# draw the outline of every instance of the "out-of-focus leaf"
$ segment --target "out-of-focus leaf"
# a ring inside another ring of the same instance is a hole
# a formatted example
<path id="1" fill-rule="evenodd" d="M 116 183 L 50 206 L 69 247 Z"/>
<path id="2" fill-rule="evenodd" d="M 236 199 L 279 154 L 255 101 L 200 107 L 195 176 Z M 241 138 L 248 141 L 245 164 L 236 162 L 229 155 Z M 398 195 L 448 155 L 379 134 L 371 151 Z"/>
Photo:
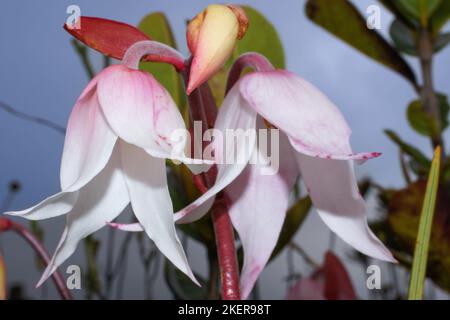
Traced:
<path id="1" fill-rule="evenodd" d="M 398 0 L 394 3 L 406 13 L 412 16 L 420 22 L 422 26 L 427 26 L 429 17 L 430 17 L 440 4 L 442 0 Z"/>
<path id="2" fill-rule="evenodd" d="M 186 103 L 185 96 L 181 79 L 174 67 L 165 63 L 147 62 L 140 63 L 140 69 L 150 72 L 169 92 L 183 114 Z M 154 40 L 168 45 L 174 48 L 177 47 L 170 25 L 165 15 L 159 11 L 148 15 L 143 18 L 139 24 L 138 27 L 145 35 Z"/>
<path id="3" fill-rule="evenodd" d="M 422 154 L 422 152 L 413 146 L 403 141 L 396 133 L 391 130 L 385 130 L 386 135 L 395 143 L 399 146 L 404 153 L 408 155 L 416 161 L 421 165 L 426 168 L 430 167 L 431 162 L 426 156 Z"/>
<path id="4" fill-rule="evenodd" d="M 429 245 L 432 228 L 439 182 L 439 177 L 441 153 L 440 147 L 437 147 L 435 151 L 429 175 L 420 217 L 418 231 L 417 235 L 412 268 L 408 293 L 409 300 L 422 300 L 424 287 L 427 266 L 429 251 Z"/>
<path id="5" fill-rule="evenodd" d="M 419 134 L 426 136 L 431 136 L 435 134 L 438 130 L 434 119 L 432 118 L 423 110 L 422 105 L 420 100 L 416 100 L 411 103 L 408 107 L 407 112 L 407 117 L 411 127 L 415 129 Z M 447 128 L 449 124 L 448 119 L 448 115 L 450 108 L 447 98 L 447 96 L 440 94 L 437 95 L 438 101 L 441 121 L 440 126 L 442 132 Z"/>
<path id="6" fill-rule="evenodd" d="M 290 288 L 286 299 L 293 300 L 355 300 L 357 297 L 349 275 L 345 267 L 339 258 L 330 251 L 326 251 L 325 260 L 323 266 L 314 271 L 312 275 L 305 278 L 301 278 L 294 286 Z"/>
<path id="7" fill-rule="evenodd" d="M 392 13 L 393 13 L 396 18 L 401 20 L 404 23 L 410 27 L 414 29 L 417 28 L 418 23 L 414 17 L 406 12 L 403 8 L 398 6 L 395 2 L 397 0 L 379 0 L 383 5 L 385 7 Z"/>
<path id="8" fill-rule="evenodd" d="M 276 246 L 272 254 L 270 260 L 274 259 L 289 243 L 292 239 L 302 224 L 311 208 L 311 200 L 308 196 L 298 200 L 288 211 Z"/>
<path id="9" fill-rule="evenodd" d="M 436 9 L 434 13 L 431 17 L 430 25 L 432 30 L 435 35 L 439 33 L 443 26 L 447 23 L 450 18 L 450 1 L 446 0 L 442 0 L 441 3 Z"/>
<path id="10" fill-rule="evenodd" d="M 30 221 L 30 230 L 38 240 L 42 243 L 43 243 L 44 239 L 44 231 L 41 227 L 38 221 Z M 46 265 L 42 258 L 38 255 L 36 255 L 35 259 L 36 267 L 39 269 L 37 270 L 41 270 L 45 269 Z"/>
<path id="11" fill-rule="evenodd" d="M 426 179 L 421 179 L 401 190 L 387 190 L 383 191 L 384 195 L 382 201 L 386 203 L 385 206 L 387 214 L 385 220 L 379 222 L 375 225 L 371 224 L 371 227 L 377 235 L 394 252 L 397 259 L 410 269 L 418 231 L 420 216 L 427 184 Z M 450 205 L 448 200 L 450 197 L 449 188 L 441 185 L 439 189 L 433 225 L 431 235 L 428 260 L 427 275 L 437 285 L 448 292 L 450 292 L 450 256 Z"/>
<path id="12" fill-rule="evenodd" d="M 434 45 L 434 51 L 435 53 L 438 52 L 447 46 L 450 42 L 450 33 L 442 33 L 444 34 L 439 34 L 435 40 Z"/>
<path id="13" fill-rule="evenodd" d="M 80 19 L 80 28 L 72 28 L 65 24 L 64 26 L 65 30 L 77 39 L 94 49 L 107 56 L 121 60 L 129 47 L 138 41 L 151 40 L 143 32 L 133 26 L 121 22 L 105 19 L 93 17 L 86 17 L 82 16 Z"/>
<path id="14" fill-rule="evenodd" d="M 6 300 L 7 294 L 6 275 L 6 267 L 1 254 L 0 255 L 0 300 Z"/>
<path id="15" fill-rule="evenodd" d="M 199 275 L 194 273 L 196 278 L 201 285 L 201 287 L 199 287 L 192 282 L 189 278 L 170 263 L 169 261 L 165 260 L 165 264 L 164 271 L 166 281 L 171 291 L 176 299 L 181 300 L 202 300 L 206 299 L 208 294 L 207 291 L 208 286 L 206 281 Z"/>
<path id="16" fill-rule="evenodd" d="M 215 99 L 218 106 L 220 106 L 224 96 L 227 77 L 229 69 L 236 58 L 240 55 L 247 52 L 257 52 L 267 57 L 276 68 L 285 68 L 285 57 L 283 47 L 277 31 L 268 19 L 254 8 L 247 6 L 242 6 L 249 20 L 249 27 L 244 37 L 236 43 L 236 47 L 229 61 L 209 82 Z"/>
<path id="17" fill-rule="evenodd" d="M 401 51 L 410 55 L 416 56 L 417 54 L 415 36 L 416 38 L 415 32 L 410 29 L 407 25 L 398 19 L 395 19 L 392 23 L 389 30 L 390 36 L 394 43 L 395 47 Z"/>
<path id="18" fill-rule="evenodd" d="M 324 0 L 308 0 L 306 7 L 306 14 L 312 21 L 353 47 L 371 58 L 388 67 L 402 75 L 414 85 L 416 85 L 416 81 L 414 73 L 407 63 L 398 53 L 380 34 L 373 30 L 367 28 L 366 20 L 358 11 L 353 4 L 346 0 L 336 0 L 332 1 Z"/>

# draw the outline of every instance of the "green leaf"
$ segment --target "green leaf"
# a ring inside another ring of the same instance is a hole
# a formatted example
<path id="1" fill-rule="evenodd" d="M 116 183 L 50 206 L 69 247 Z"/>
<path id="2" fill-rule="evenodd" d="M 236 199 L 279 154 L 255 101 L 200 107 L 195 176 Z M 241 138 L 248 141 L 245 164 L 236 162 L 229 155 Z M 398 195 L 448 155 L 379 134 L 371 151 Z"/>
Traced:
<path id="1" fill-rule="evenodd" d="M 6 267 L 1 254 L 0 255 L 0 300 L 6 300 L 7 291 L 6 278 Z"/>
<path id="2" fill-rule="evenodd" d="M 435 53 L 441 50 L 447 46 L 450 42 L 450 33 L 444 33 L 438 35 L 434 42 L 434 51 Z"/>
<path id="3" fill-rule="evenodd" d="M 398 50 L 410 55 L 417 56 L 416 43 L 416 36 L 415 32 L 411 30 L 408 26 L 399 19 L 395 19 L 392 23 L 390 27 L 389 32 L 395 46 Z"/>
<path id="4" fill-rule="evenodd" d="M 442 28 L 446 23 L 447 23 L 450 18 L 450 1 L 446 0 L 444 0 L 435 11 L 433 15 L 432 14 L 430 23 L 433 34 L 437 35 Z"/>
<path id="5" fill-rule="evenodd" d="M 183 273 L 170 262 L 166 258 L 165 263 L 164 272 L 166 281 L 171 291 L 174 295 L 176 300 L 205 300 L 207 297 L 207 290 L 208 286 L 206 281 L 202 277 L 195 273 L 194 274 L 196 278 L 201 285 L 201 287 L 199 287 L 194 283 Z"/>
<path id="6" fill-rule="evenodd" d="M 412 28 L 416 29 L 417 27 L 417 22 L 415 18 L 407 13 L 403 8 L 399 8 L 398 4 L 395 3 L 395 0 L 379 0 L 383 5 L 385 7 L 398 19 L 402 21 L 405 24 Z"/>
<path id="7" fill-rule="evenodd" d="M 395 143 L 397 144 L 404 153 L 408 155 L 416 161 L 422 166 L 426 168 L 430 168 L 430 161 L 426 156 L 422 154 L 420 150 L 419 150 L 413 146 L 403 141 L 396 133 L 391 130 L 385 130 L 386 135 Z"/>
<path id="8" fill-rule="evenodd" d="M 308 196 L 298 200 L 288 211 L 276 246 L 271 256 L 270 260 L 274 259 L 289 243 L 292 239 L 304 221 L 307 215 L 310 210 L 312 204 L 311 200 Z"/>
<path id="9" fill-rule="evenodd" d="M 142 62 L 140 65 L 140 69 L 147 71 L 150 73 L 168 90 L 175 102 L 181 110 L 182 114 L 184 114 L 186 102 L 182 80 L 174 68 L 170 65 L 164 63 L 148 62 Z M 161 42 L 170 46 L 176 49 L 176 43 L 169 23 L 164 14 L 160 12 L 156 12 L 145 16 L 139 24 L 138 28 L 153 40 Z"/>
<path id="10" fill-rule="evenodd" d="M 422 105 L 420 100 L 416 100 L 411 102 L 407 110 L 407 117 L 410 124 L 412 128 L 416 130 L 420 134 L 426 136 L 430 136 L 434 135 L 437 131 L 437 127 L 433 118 L 432 118 L 423 110 Z M 448 119 L 448 115 L 450 107 L 447 100 L 447 96 L 439 94 L 437 96 L 439 107 L 441 123 L 440 124 L 441 131 L 443 131 L 447 128 L 449 124 Z"/>
<path id="11" fill-rule="evenodd" d="M 424 285 L 427 266 L 429 244 L 431 233 L 438 189 L 439 181 L 439 176 L 441 153 L 439 146 L 435 151 L 431 167 L 427 184 L 425 196 L 419 223 L 419 228 L 417 236 L 412 268 L 408 293 L 408 300 L 421 300 L 423 296 Z"/>
<path id="12" fill-rule="evenodd" d="M 414 85 L 416 85 L 416 81 L 414 73 L 407 63 L 393 47 L 378 33 L 374 30 L 367 29 L 366 20 L 350 2 L 346 0 L 335 0 L 331 1 L 325 0 L 308 0 L 305 10 L 308 17 L 314 22 L 345 42 L 369 57 L 397 72 L 406 78 Z"/>
<path id="13" fill-rule="evenodd" d="M 260 12 L 253 8 L 248 6 L 242 6 L 249 20 L 249 27 L 243 39 L 239 40 L 233 53 L 227 64 L 209 81 L 216 103 L 220 106 L 223 100 L 228 72 L 234 60 L 244 53 L 249 52 L 257 52 L 267 57 L 272 64 L 277 68 L 285 69 L 285 56 L 282 44 L 278 34 L 271 22 L 266 18 Z"/>
<path id="14" fill-rule="evenodd" d="M 408 14 L 412 16 L 420 22 L 422 26 L 427 26 L 429 17 L 430 17 L 440 4 L 442 0 L 398 0 L 394 3 L 399 7 L 399 9 Z"/>

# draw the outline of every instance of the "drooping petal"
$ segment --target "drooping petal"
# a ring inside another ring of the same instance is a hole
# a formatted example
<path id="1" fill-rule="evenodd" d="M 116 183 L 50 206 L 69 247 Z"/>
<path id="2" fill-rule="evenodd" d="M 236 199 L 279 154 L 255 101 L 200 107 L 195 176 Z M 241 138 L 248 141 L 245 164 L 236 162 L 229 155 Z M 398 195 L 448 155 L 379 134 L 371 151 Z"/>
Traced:
<path id="1" fill-rule="evenodd" d="M 107 123 L 100 108 L 96 91 L 97 82 L 102 75 L 103 71 L 92 80 L 85 89 L 76 103 L 69 119 L 62 158 L 60 175 L 61 187 L 63 191 L 73 191 L 77 190 L 93 179 L 106 165 L 111 156 L 117 137 L 113 132 Z"/>
<path id="2" fill-rule="evenodd" d="M 365 153 L 353 154 L 349 142 L 351 131 L 339 110 L 327 97 L 311 84 L 305 80 L 287 71 L 277 70 L 278 71 L 255 72 L 247 75 L 240 80 L 241 93 L 253 109 L 271 123 L 287 134 L 294 148 L 299 152 L 313 157 L 339 159 L 367 159 L 375 157 L 380 153 Z"/>
<path id="3" fill-rule="evenodd" d="M 122 166 L 130 196 L 131 204 L 137 219 L 158 248 L 174 265 L 191 278 L 194 282 L 198 284 L 193 273 L 190 268 L 188 261 L 177 235 L 173 218 L 173 209 L 167 183 L 167 176 L 165 164 L 165 159 L 154 158 L 135 146 L 120 141 L 120 151 L 122 162 Z"/>
<path id="4" fill-rule="evenodd" d="M 60 241 L 53 257 L 36 286 L 40 286 L 57 268 L 61 264 L 72 255 L 76 248 L 79 241 L 103 227 L 106 221 L 110 221 L 114 219 L 122 212 L 129 202 L 128 192 L 120 166 L 120 161 L 117 150 L 116 150 L 104 170 L 83 188 L 79 192 L 79 200 L 73 208 L 67 215 L 66 226 Z"/>
<path id="5" fill-rule="evenodd" d="M 4 214 L 15 216 L 19 216 L 31 220 L 39 220 L 51 218 L 62 215 L 66 214 L 72 210 L 79 197 L 79 191 L 67 192 L 63 191 L 52 196 L 44 200 L 38 204 L 30 208 L 20 211 L 15 211 L 7 212 Z"/>
<path id="6" fill-rule="evenodd" d="M 188 135 L 182 117 L 170 95 L 164 87 L 149 73 L 131 69 L 121 65 L 115 65 L 104 71 L 104 75 L 98 81 L 98 96 L 101 107 L 109 124 L 115 133 L 122 139 L 145 150 L 154 157 L 175 159 L 190 164 L 190 168 L 196 173 L 206 171 L 210 166 L 201 164 L 207 163 L 211 165 L 212 161 L 202 161 L 198 159 L 185 158 L 184 152 Z"/>
<path id="7" fill-rule="evenodd" d="M 230 201 L 229 212 L 234 227 L 237 231 L 244 250 L 244 260 L 240 282 L 242 299 L 246 299 L 250 293 L 258 277 L 263 270 L 276 244 L 287 212 L 289 196 L 298 175 L 298 170 L 293 151 L 286 136 L 280 135 L 280 141 L 279 150 L 271 150 L 268 154 L 259 148 L 255 150 L 265 162 L 269 154 L 279 153 L 281 157 L 278 172 L 270 175 L 264 174 L 263 169 L 265 165 L 261 163 L 248 165 L 245 170 L 224 190 Z"/>
<path id="8" fill-rule="evenodd" d="M 214 129 L 216 133 L 213 143 L 218 172 L 215 184 L 206 192 L 187 207 L 176 213 L 175 220 L 179 223 L 188 223 L 200 219 L 203 215 L 207 213 L 213 202 L 212 198 L 221 191 L 235 179 L 245 168 L 255 148 L 256 138 L 256 113 L 251 109 L 240 95 L 238 86 L 234 86 L 228 94 L 225 99 L 217 117 Z M 237 139 L 233 138 L 236 133 L 239 137 Z"/>
<path id="9" fill-rule="evenodd" d="M 365 201 L 359 193 L 352 161 L 321 159 L 314 158 L 297 153 L 297 159 L 300 167 L 300 171 L 313 203 L 323 221 L 334 232 L 342 239 L 357 250 L 369 256 L 379 259 L 391 262 L 396 261 L 390 252 L 373 233 L 369 228 L 367 222 Z"/>

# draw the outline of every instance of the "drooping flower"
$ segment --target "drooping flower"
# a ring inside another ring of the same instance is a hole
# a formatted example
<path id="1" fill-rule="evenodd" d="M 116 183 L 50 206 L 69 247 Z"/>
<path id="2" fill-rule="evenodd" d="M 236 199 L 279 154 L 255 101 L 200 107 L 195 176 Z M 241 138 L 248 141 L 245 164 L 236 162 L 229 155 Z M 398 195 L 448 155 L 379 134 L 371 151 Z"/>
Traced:
<path id="1" fill-rule="evenodd" d="M 357 297 L 349 275 L 344 265 L 336 255 L 329 251 L 325 255 L 325 260 L 322 266 L 316 269 L 310 276 L 301 278 L 291 287 L 289 289 L 286 299 L 291 300 L 356 300 Z"/>
<path id="2" fill-rule="evenodd" d="M 197 173 L 203 169 L 202 161 L 186 158 L 184 151 L 187 137 L 180 137 L 179 132 L 185 132 L 185 125 L 177 107 L 166 89 L 149 73 L 137 70 L 137 64 L 149 46 L 163 53 L 176 56 L 173 49 L 147 41 L 134 44 L 124 57 L 124 64 L 111 66 L 99 73 L 88 85 L 77 100 L 69 119 L 62 158 L 60 177 L 62 191 L 26 210 L 7 213 L 16 216 L 20 216 L 30 220 L 37 220 L 66 215 L 66 226 L 53 258 L 39 281 L 38 286 L 50 276 L 75 250 L 78 242 L 114 219 L 130 204 L 137 219 L 162 253 L 176 266 L 196 282 L 175 229 L 172 203 L 168 191 L 165 159 L 174 159 L 187 163 L 193 172 Z M 178 132 L 175 140 L 173 132 Z M 183 62 L 183 56 L 177 59 Z"/>
<path id="3" fill-rule="evenodd" d="M 246 139 L 239 139 L 234 143 L 224 143 L 219 139 L 213 141 L 218 170 L 216 182 L 210 189 L 190 205 L 176 214 L 176 222 L 189 223 L 200 218 L 210 210 L 216 194 L 223 190 L 229 201 L 229 213 L 233 224 L 239 235 L 244 251 L 244 262 L 241 274 L 241 296 L 246 299 L 267 262 L 277 242 L 289 203 L 289 195 L 300 174 L 318 214 L 328 227 L 347 243 L 359 251 L 369 256 L 386 261 L 395 262 L 393 256 L 368 227 L 365 202 L 359 192 L 353 166 L 355 159 L 360 162 L 379 156 L 379 153 L 353 153 L 349 141 L 351 131 L 339 110 L 328 98 L 309 82 L 286 70 L 275 70 L 265 58 L 255 53 L 242 55 L 236 62 L 230 74 L 231 83 L 237 82 L 230 88 L 220 109 L 214 128 L 223 133 L 230 129 L 243 131 L 265 129 L 268 124 L 278 128 L 280 164 L 276 174 L 267 174 L 269 158 L 266 146 L 260 144 L 255 133 Z M 131 231 L 141 231 L 139 224 L 117 226 L 121 229 Z M 257 70 L 237 80 L 242 70 L 250 65 Z M 222 161 L 236 152 L 239 160 L 232 164 Z M 253 165 L 248 162 L 255 156 L 262 160 Z"/>
<path id="4" fill-rule="evenodd" d="M 190 70 L 189 82 L 187 88 L 188 95 L 196 88 L 209 79 L 214 73 L 218 71 L 230 56 L 235 47 L 236 41 L 240 39 L 244 36 L 248 26 L 248 20 L 243 9 L 237 6 L 212 4 L 191 20 L 187 28 L 187 43 L 193 57 Z"/>

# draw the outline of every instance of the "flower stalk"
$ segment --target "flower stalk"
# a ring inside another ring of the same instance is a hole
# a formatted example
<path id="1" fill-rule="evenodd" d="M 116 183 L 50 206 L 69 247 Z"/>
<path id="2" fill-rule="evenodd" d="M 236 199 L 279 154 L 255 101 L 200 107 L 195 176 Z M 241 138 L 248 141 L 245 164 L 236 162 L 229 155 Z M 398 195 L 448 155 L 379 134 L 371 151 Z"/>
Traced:
<path id="1" fill-rule="evenodd" d="M 12 231 L 16 233 L 22 237 L 33 249 L 37 254 L 45 263 L 47 266 L 50 262 L 50 257 L 47 251 L 39 240 L 27 229 L 21 225 L 11 220 L 3 218 L 0 218 L 0 232 L 5 231 Z M 52 276 L 52 279 L 62 299 L 67 300 L 73 300 L 73 298 L 67 287 L 63 277 L 59 272 L 60 271 L 55 271 Z"/>

